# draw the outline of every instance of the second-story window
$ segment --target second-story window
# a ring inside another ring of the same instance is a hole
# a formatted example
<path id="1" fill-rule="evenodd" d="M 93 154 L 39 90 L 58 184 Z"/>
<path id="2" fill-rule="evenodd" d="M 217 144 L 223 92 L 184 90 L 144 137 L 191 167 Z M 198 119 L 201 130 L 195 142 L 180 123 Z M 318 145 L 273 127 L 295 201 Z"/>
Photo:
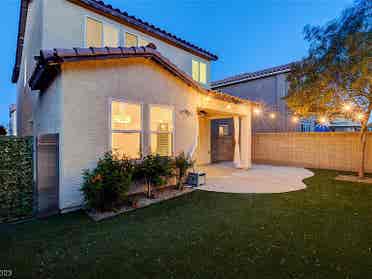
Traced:
<path id="1" fill-rule="evenodd" d="M 101 47 L 102 45 L 103 30 L 103 26 L 102 23 L 96 20 L 89 18 L 87 18 L 86 25 L 86 46 L 89 47 Z"/>
<path id="2" fill-rule="evenodd" d="M 203 84 L 206 84 L 207 82 L 207 68 L 206 63 L 195 60 L 192 60 L 192 76 L 194 80 L 199 82 Z"/>
<path id="3" fill-rule="evenodd" d="M 119 30 L 113 26 L 108 24 L 104 24 L 104 29 L 103 27 L 104 33 L 103 31 L 104 39 L 104 46 L 111 47 L 118 47 L 119 45 Z"/>
<path id="4" fill-rule="evenodd" d="M 113 26 L 109 24 L 105 24 L 97 20 L 91 18 L 87 18 L 86 25 L 86 47 L 102 47 L 106 46 L 111 47 L 119 47 L 119 30 Z"/>
<path id="5" fill-rule="evenodd" d="M 145 40 L 147 39 L 141 38 L 139 40 L 139 46 L 147 46 L 149 43 L 149 41 Z"/>
<path id="6" fill-rule="evenodd" d="M 125 47 L 137 47 L 138 45 L 138 37 L 136 35 L 126 32 L 125 35 Z"/>

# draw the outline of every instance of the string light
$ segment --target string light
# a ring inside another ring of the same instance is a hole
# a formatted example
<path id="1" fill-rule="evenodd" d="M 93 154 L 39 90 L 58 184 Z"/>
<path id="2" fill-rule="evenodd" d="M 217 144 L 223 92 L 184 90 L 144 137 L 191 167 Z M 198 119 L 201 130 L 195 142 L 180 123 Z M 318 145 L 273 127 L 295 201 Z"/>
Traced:
<path id="1" fill-rule="evenodd" d="M 326 117 L 321 117 L 319 120 L 321 124 L 326 124 L 328 122 Z"/>
<path id="2" fill-rule="evenodd" d="M 350 112 L 352 109 L 352 104 L 348 103 L 347 103 L 343 105 L 343 110 L 346 112 Z"/>
<path id="3" fill-rule="evenodd" d="M 260 115 L 262 111 L 261 110 L 260 108 L 256 107 L 256 109 L 255 107 L 253 111 L 255 115 Z"/>
<path id="4" fill-rule="evenodd" d="M 298 123 L 299 122 L 299 118 L 297 116 L 293 116 L 292 119 L 293 124 L 294 123 Z"/>
<path id="5" fill-rule="evenodd" d="M 363 113 L 359 113 L 357 116 L 358 121 L 359 120 L 363 120 L 364 118 L 364 114 Z"/>

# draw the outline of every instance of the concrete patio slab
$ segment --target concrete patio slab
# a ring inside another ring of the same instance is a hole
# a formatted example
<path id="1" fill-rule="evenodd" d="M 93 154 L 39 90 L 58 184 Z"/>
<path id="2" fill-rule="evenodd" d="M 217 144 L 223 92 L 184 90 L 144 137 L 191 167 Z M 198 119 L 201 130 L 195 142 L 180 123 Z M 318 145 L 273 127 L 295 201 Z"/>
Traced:
<path id="1" fill-rule="evenodd" d="M 315 175 L 310 171 L 304 168 L 275 166 L 267 165 L 255 165 L 249 170 L 241 170 L 234 168 L 231 163 L 222 163 L 220 164 L 216 164 L 198 167 L 198 170 L 207 173 L 207 184 L 198 188 L 199 190 L 228 193 L 282 193 L 306 189 L 306 186 L 303 182 L 304 179 Z"/>

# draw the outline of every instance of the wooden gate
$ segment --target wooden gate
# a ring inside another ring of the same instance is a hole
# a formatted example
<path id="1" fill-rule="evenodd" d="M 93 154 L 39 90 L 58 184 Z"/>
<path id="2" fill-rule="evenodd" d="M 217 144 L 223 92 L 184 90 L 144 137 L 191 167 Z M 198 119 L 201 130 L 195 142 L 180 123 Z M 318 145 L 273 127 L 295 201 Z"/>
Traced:
<path id="1" fill-rule="evenodd" d="M 38 217 L 44 217 L 59 213 L 59 134 L 45 134 L 39 136 L 37 140 L 37 186 L 38 208 Z"/>
<path id="2" fill-rule="evenodd" d="M 232 117 L 227 119 L 218 119 L 212 120 L 211 127 L 211 157 L 212 163 L 226 161 L 233 161 L 234 155 L 234 145 L 235 147 L 234 138 L 234 127 Z"/>

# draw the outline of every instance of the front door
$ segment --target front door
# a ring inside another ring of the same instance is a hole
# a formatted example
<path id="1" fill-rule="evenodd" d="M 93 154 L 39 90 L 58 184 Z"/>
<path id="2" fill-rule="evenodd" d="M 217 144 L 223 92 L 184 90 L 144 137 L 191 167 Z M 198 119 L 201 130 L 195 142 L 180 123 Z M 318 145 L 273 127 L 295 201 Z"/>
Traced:
<path id="1" fill-rule="evenodd" d="M 233 118 L 228 118 L 226 119 L 219 119 L 211 120 L 211 157 L 212 163 L 227 161 L 233 161 L 234 153 L 234 145 L 235 147 L 234 138 L 234 131 Z"/>

